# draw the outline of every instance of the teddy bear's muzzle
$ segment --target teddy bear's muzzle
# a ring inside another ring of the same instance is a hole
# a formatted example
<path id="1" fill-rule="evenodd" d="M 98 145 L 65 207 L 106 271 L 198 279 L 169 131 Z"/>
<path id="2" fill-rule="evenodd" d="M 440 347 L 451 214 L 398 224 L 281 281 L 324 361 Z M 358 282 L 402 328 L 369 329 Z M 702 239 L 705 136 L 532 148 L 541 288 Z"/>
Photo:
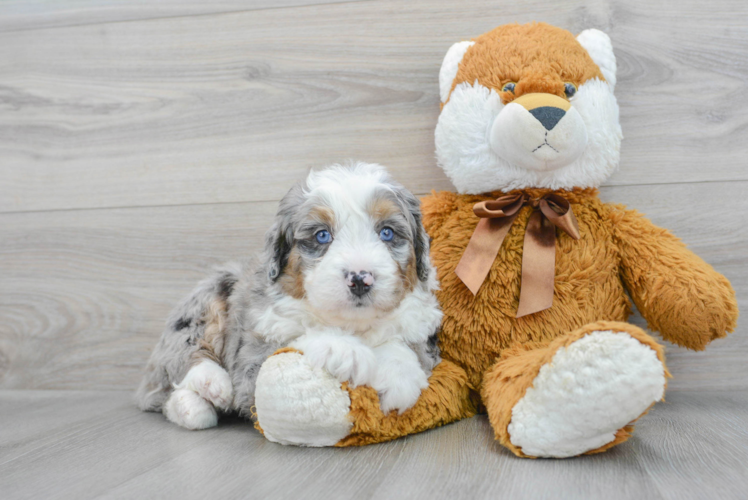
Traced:
<path id="1" fill-rule="evenodd" d="M 585 125 L 580 114 L 571 105 L 569 101 L 553 94 L 541 93 L 524 94 L 506 105 L 493 122 L 489 138 L 492 150 L 502 158 L 522 168 L 540 171 L 550 171 L 565 167 L 577 159 L 584 151 L 588 139 Z"/>

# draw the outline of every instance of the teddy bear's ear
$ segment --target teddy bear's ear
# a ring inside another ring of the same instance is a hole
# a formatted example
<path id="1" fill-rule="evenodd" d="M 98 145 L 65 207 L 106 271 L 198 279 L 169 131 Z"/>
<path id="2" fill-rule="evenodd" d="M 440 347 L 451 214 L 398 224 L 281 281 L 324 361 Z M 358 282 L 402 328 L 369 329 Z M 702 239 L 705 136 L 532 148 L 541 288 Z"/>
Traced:
<path id="1" fill-rule="evenodd" d="M 611 88 L 615 87 L 617 66 L 613 48 L 609 36 L 605 33 L 596 29 L 589 29 L 580 33 L 577 37 L 578 42 L 584 47 L 600 69 L 606 81 L 610 84 Z"/>
<path id="2" fill-rule="evenodd" d="M 453 81 L 457 74 L 459 65 L 465 53 L 475 42 L 471 41 L 464 41 L 453 44 L 447 52 L 442 63 L 439 75 L 440 99 L 443 104 L 449 96 Z"/>

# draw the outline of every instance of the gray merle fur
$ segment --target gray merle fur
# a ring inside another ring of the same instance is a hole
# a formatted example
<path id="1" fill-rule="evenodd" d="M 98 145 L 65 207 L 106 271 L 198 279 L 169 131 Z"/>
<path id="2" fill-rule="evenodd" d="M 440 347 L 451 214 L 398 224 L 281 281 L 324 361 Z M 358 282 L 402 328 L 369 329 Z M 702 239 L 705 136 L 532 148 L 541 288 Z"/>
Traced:
<path id="1" fill-rule="evenodd" d="M 211 276 L 200 282 L 188 297 L 170 314 L 164 331 L 150 358 L 144 378 L 136 394 L 137 405 L 144 411 L 160 411 L 173 389 L 185 376 L 205 334 L 205 319 L 209 306 L 216 300 L 224 301 L 228 311 L 221 363 L 231 376 L 234 392 L 233 410 L 245 418 L 253 418 L 254 393 L 257 376 L 262 363 L 283 345 L 266 341 L 254 328 L 254 318 L 284 295 L 277 281 L 287 263 L 289 254 L 294 245 L 300 219 L 299 209 L 304 205 L 305 197 L 302 187 L 298 184 L 288 192 L 281 202 L 274 223 L 265 235 L 265 247 L 260 264 L 246 263 L 233 263 L 220 268 Z M 418 276 L 423 283 L 429 278 L 428 252 L 429 239 L 421 223 L 421 215 L 418 200 L 400 185 L 392 182 L 391 191 L 408 219 L 409 236 L 415 250 Z M 440 360 L 435 334 L 425 343 L 411 346 L 428 374 Z"/>

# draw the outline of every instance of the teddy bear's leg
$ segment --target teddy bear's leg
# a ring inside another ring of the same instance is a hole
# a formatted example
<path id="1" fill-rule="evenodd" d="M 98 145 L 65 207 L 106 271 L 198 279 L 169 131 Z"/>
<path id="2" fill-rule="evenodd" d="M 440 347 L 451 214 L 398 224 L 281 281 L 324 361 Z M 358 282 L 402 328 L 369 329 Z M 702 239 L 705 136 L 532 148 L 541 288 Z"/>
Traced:
<path id="1" fill-rule="evenodd" d="M 324 370 L 312 367 L 304 359 L 303 354 L 289 349 L 283 349 L 265 361 L 258 376 L 255 392 L 255 403 L 257 415 L 257 426 L 269 440 L 283 444 L 307 446 L 354 446 L 386 441 L 475 415 L 475 409 L 467 383 L 467 376 L 463 370 L 450 362 L 443 360 L 435 367 L 429 380 L 429 387 L 423 391 L 417 403 L 400 416 L 395 410 L 386 415 L 381 412 L 376 391 L 369 387 L 350 388 L 345 384 L 341 384 Z"/>
<path id="2" fill-rule="evenodd" d="M 633 422 L 648 411 L 653 404 L 662 399 L 669 374 L 665 366 L 663 348 L 641 329 L 626 323 L 601 321 L 586 326 L 544 345 L 519 345 L 502 352 L 500 359 L 484 376 L 482 394 L 497 440 L 519 456 L 540 457 L 566 457 L 603 451 L 628 439 L 633 429 Z"/>

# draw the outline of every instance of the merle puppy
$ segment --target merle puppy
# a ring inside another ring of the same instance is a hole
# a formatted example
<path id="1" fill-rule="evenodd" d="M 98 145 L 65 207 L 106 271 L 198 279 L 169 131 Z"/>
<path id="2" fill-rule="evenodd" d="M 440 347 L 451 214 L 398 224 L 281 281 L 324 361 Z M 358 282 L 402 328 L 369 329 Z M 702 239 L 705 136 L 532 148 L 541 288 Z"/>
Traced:
<path id="1" fill-rule="evenodd" d="M 275 222 L 267 233 L 265 250 L 258 264 L 230 264 L 199 284 L 189 297 L 171 314 L 166 328 L 148 363 L 147 373 L 136 395 L 141 410 L 160 411 L 171 421 L 190 430 L 215 426 L 219 412 L 234 412 L 251 419 L 257 375 L 264 361 L 282 346 L 299 349 L 310 364 L 353 386 L 369 385 L 378 391 L 382 410 L 403 412 L 415 404 L 439 358 L 435 337 L 442 317 L 433 291 L 437 288 L 435 273 L 429 261 L 429 240 L 422 226 L 418 200 L 377 165 L 359 163 L 349 167 L 336 166 L 310 174 L 304 183 L 293 187 L 281 202 Z"/>

